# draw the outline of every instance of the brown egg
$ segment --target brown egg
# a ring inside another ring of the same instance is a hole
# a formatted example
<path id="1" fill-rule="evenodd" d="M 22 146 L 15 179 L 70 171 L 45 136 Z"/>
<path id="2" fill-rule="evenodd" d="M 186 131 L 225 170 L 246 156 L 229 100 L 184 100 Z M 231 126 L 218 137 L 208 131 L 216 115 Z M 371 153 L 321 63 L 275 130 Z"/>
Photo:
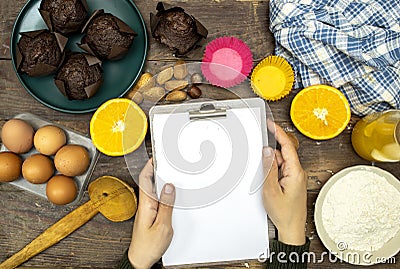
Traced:
<path id="1" fill-rule="evenodd" d="M 59 150 L 56 154 L 54 161 L 56 169 L 62 174 L 71 177 L 81 175 L 85 173 L 89 166 L 90 158 L 88 151 L 84 147 L 77 145 L 66 145 Z"/>
<path id="2" fill-rule="evenodd" d="M 37 130 L 34 136 L 34 145 L 37 150 L 41 153 L 45 155 L 54 155 L 60 148 L 66 144 L 66 136 L 64 131 L 60 128 L 56 126 L 49 125 L 41 127 Z"/>
<path id="3" fill-rule="evenodd" d="M 75 182 L 72 178 L 62 175 L 56 175 L 49 180 L 46 186 L 46 194 L 48 199 L 53 203 L 59 205 L 64 205 L 72 202 L 76 198 L 78 189 Z"/>
<path id="4" fill-rule="evenodd" d="M 12 119 L 5 123 L 2 129 L 1 136 L 2 141 L 5 146 L 11 151 L 18 154 L 27 152 L 31 149 L 33 145 L 33 141 L 34 131 L 31 125 L 24 121 L 19 119 Z"/>
<path id="5" fill-rule="evenodd" d="M 0 182 L 10 182 L 15 180 L 19 178 L 21 174 L 22 165 L 22 161 L 20 157 L 14 153 L 10 152 L 1 152 L 0 155 Z"/>
<path id="6" fill-rule="evenodd" d="M 46 156 L 39 154 L 32 155 L 23 162 L 22 169 L 22 174 L 25 179 L 34 184 L 41 184 L 46 182 L 53 176 L 54 172 L 54 166 L 52 160 Z"/>

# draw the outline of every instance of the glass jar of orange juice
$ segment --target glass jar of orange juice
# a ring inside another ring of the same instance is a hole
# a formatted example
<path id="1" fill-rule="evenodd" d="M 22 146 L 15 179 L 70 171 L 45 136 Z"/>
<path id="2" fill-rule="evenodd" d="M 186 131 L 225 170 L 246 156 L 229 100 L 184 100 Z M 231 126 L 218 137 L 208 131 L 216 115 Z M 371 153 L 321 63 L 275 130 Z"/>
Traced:
<path id="1" fill-rule="evenodd" d="M 378 162 L 396 162 L 400 161 L 400 110 L 389 110 L 387 111 L 378 113 L 374 113 L 363 118 L 354 127 L 351 138 L 353 147 L 357 154 L 366 160 Z"/>

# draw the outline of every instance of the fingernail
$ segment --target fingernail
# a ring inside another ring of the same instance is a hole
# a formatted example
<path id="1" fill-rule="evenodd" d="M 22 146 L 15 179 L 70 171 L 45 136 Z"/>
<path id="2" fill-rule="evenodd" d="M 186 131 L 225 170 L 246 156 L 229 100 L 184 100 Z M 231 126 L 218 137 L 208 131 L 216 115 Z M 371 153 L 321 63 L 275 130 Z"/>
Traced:
<path id="1" fill-rule="evenodd" d="M 164 193 L 167 194 L 172 194 L 174 191 L 174 186 L 171 184 L 166 184 L 164 187 Z"/>
<path id="2" fill-rule="evenodd" d="M 267 147 L 266 147 L 264 148 L 263 149 L 263 155 L 266 157 L 270 157 L 272 154 L 272 152 L 271 148 Z"/>

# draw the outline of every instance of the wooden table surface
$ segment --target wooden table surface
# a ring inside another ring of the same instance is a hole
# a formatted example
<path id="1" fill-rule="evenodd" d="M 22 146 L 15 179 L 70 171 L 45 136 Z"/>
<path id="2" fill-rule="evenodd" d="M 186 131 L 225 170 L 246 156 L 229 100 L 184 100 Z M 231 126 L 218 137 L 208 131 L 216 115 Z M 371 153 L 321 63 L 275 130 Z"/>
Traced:
<path id="1" fill-rule="evenodd" d="M 352 129 L 358 118 L 354 116 L 343 133 L 334 139 L 318 142 L 305 137 L 296 130 L 290 121 L 289 112 L 291 101 L 299 90 L 294 90 L 288 97 L 278 102 L 268 103 L 273 113 L 275 120 L 289 132 L 293 133 L 300 141 L 299 155 L 304 168 L 308 173 L 308 211 L 307 234 L 311 240 L 311 249 L 319 258 L 321 253 L 327 251 L 317 235 L 313 219 L 315 201 L 320 189 L 332 174 L 346 167 L 359 164 L 371 164 L 357 156 L 351 147 L 350 138 Z M 119 223 L 112 223 L 99 214 L 95 218 L 66 239 L 23 264 L 23 268 L 63 268 L 113 268 L 129 245 L 132 227 L 132 220 Z M 254 53 L 254 65 L 267 56 L 273 54 L 274 44 L 273 36 L 268 30 L 268 1 L 256 0 L 183 0 L 181 1 L 167 1 L 181 6 L 203 23 L 209 31 L 207 42 L 224 35 L 233 35 L 245 41 Z M 88 135 L 91 113 L 80 115 L 74 115 L 58 112 L 47 107 L 34 100 L 24 89 L 19 82 L 12 67 L 10 52 L 10 38 L 15 18 L 27 0 L 1 1 L 0 2 L 0 127 L 17 113 L 30 112 Z M 0 184 L 0 261 L 5 260 L 23 247 L 47 228 L 73 209 L 69 207 L 55 207 L 45 200 L 8 184 Z M 101 155 L 91 180 L 103 175 L 113 175 L 133 184 L 132 177 L 137 177 L 145 162 L 145 158 L 138 158 L 133 164 L 134 172 L 131 177 L 123 157 L 114 158 Z M 156 74 L 162 66 L 176 60 L 168 49 L 149 38 L 150 44 L 145 70 Z M 157 0 L 134 0 L 144 18 L 149 27 L 149 13 L 155 11 Z M 246 266 L 253 268 L 261 268 L 261 264 L 256 261 L 240 262 L 201 267 L 228 268 L 242 268 Z M 357 268 L 346 263 L 331 262 L 326 257 L 323 263 L 309 264 L 309 268 Z M 400 178 L 400 164 L 381 163 L 376 165 L 385 169 Z M 189 53 L 187 61 L 201 61 L 204 46 Z M 373 268 L 399 268 L 398 264 L 379 264 Z M 229 98 L 222 93 L 218 98 Z M 87 192 L 82 203 L 88 199 Z M 398 253 L 395 260 L 400 260 Z"/>

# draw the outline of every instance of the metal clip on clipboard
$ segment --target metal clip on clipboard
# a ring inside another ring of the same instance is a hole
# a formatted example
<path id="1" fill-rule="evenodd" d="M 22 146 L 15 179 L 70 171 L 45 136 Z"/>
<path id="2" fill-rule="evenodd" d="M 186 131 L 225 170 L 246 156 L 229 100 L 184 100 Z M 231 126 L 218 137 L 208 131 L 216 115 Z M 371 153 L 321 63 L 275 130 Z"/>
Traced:
<path id="1" fill-rule="evenodd" d="M 226 111 L 227 109 L 225 107 L 221 108 L 217 108 L 212 104 L 210 103 L 206 103 L 201 105 L 200 109 L 196 111 L 191 111 L 189 112 L 189 116 L 190 120 L 203 119 L 221 117 L 226 117 Z"/>

